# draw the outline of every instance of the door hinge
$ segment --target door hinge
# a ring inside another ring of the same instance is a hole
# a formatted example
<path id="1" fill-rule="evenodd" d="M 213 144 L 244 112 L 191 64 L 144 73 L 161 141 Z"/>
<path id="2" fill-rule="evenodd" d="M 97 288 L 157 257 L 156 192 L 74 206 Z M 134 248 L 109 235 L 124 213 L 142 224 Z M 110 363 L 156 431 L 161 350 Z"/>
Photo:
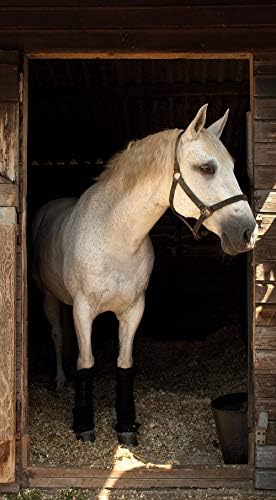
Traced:
<path id="1" fill-rule="evenodd" d="M 263 411 L 259 413 L 258 423 L 255 432 L 255 440 L 256 444 L 261 445 L 265 445 L 266 443 L 266 436 L 268 424 L 268 413 Z"/>

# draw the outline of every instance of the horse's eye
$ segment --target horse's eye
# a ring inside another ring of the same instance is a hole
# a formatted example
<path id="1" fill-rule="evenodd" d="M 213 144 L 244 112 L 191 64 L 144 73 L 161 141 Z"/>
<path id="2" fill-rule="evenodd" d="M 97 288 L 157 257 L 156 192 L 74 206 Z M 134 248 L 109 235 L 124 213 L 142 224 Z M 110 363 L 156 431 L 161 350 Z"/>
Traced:
<path id="1" fill-rule="evenodd" d="M 202 173 L 209 175 L 213 175 L 215 172 L 215 168 L 214 166 L 209 164 L 205 164 L 205 165 L 200 166 L 200 171 L 201 169 Z"/>

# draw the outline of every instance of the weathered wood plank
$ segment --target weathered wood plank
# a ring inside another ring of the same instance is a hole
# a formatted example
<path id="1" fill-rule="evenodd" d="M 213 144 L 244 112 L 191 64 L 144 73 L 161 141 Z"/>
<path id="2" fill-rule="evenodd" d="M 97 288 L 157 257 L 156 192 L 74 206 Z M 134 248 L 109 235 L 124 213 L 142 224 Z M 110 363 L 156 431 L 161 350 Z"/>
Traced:
<path id="1" fill-rule="evenodd" d="M 256 119 L 275 120 L 276 118 L 276 99 L 274 98 L 255 98 L 255 115 L 254 115 Z M 266 162 L 263 163 L 266 164 Z"/>
<path id="2" fill-rule="evenodd" d="M 9 101 L 19 101 L 19 87 L 18 64 L 0 64 L 0 101 L 8 102 Z"/>
<path id="3" fill-rule="evenodd" d="M 256 190 L 255 193 L 255 205 L 256 211 L 263 213 L 276 213 L 276 191 L 262 190 Z"/>
<path id="4" fill-rule="evenodd" d="M 0 174 L 10 180 L 15 181 L 18 176 L 18 142 L 19 144 L 18 135 L 19 131 L 18 116 L 19 118 L 18 109 L 18 104 L 14 103 L 0 103 Z"/>
<path id="5" fill-rule="evenodd" d="M 276 261 L 270 261 L 266 260 L 266 257 L 265 252 L 262 256 L 262 262 L 261 262 L 257 260 L 256 265 L 256 280 L 260 281 L 273 282 L 276 280 Z"/>
<path id="6" fill-rule="evenodd" d="M 257 415 L 260 411 L 264 411 L 268 413 L 269 420 L 272 421 L 276 421 L 276 403 L 275 399 L 266 399 L 262 397 L 263 398 L 256 398 L 256 413 Z"/>
<path id="7" fill-rule="evenodd" d="M 262 53 L 264 54 L 256 53 L 254 59 L 254 74 L 257 75 L 275 75 L 276 73 L 276 53 Z"/>
<path id="8" fill-rule="evenodd" d="M 15 437 L 11 440 L 0 443 L 0 483 L 9 483 L 15 480 Z"/>
<path id="9" fill-rule="evenodd" d="M 208 5 L 208 7 L 200 5 L 159 5 L 158 10 L 149 3 L 147 6 L 125 5 L 123 9 L 107 3 L 104 7 L 100 6 L 89 7 L 81 5 L 73 9 L 56 6 L 41 9 L 38 2 L 35 9 L 15 7 L 11 8 L 0 8 L 0 23 L 6 30 L 18 28 L 32 30 L 52 28 L 61 29 L 74 27 L 80 29 L 85 29 L 113 28 L 126 29 L 147 27 L 151 28 L 172 27 L 194 27 L 211 26 L 218 27 L 256 26 L 260 25 L 270 27 L 272 19 L 276 19 L 276 6 L 268 5 L 264 8 L 260 5 L 240 5 L 235 8 L 229 5 Z"/>
<path id="10" fill-rule="evenodd" d="M 258 227 L 258 231 L 259 237 L 264 236 L 265 236 L 265 239 L 275 238 L 276 240 L 276 215 L 257 214 L 256 221 L 257 219 Z"/>
<path id="11" fill-rule="evenodd" d="M 267 399 L 271 398 L 275 400 L 276 400 L 276 374 L 264 374 L 256 373 L 255 380 L 255 394 L 257 399 Z"/>
<path id="12" fill-rule="evenodd" d="M 276 350 L 270 349 L 256 349 L 255 354 L 255 370 L 268 373 L 276 373 Z"/>
<path id="13" fill-rule="evenodd" d="M 256 466 L 259 468 L 275 468 L 276 460 L 276 446 L 270 445 L 272 446 L 263 446 L 260 445 L 256 446 Z"/>
<path id="14" fill-rule="evenodd" d="M 83 487 L 92 488 L 105 486 L 107 488 L 147 488 L 154 487 L 158 488 L 163 487 L 199 487 L 204 485 L 204 487 L 226 485 L 234 485 L 241 488 L 245 487 L 252 478 L 252 469 L 248 467 L 233 467 L 229 468 L 223 467 L 195 467 L 191 468 L 175 468 L 168 470 L 161 468 L 138 468 L 127 471 L 112 470 L 112 472 L 103 469 L 71 468 L 64 468 L 64 474 L 62 468 L 30 468 L 27 474 L 28 486 L 33 487 L 62 487 L 62 485 L 67 485 L 67 487 Z"/>
<path id="15" fill-rule="evenodd" d="M 272 239 L 260 238 L 256 243 L 255 250 L 255 254 L 257 261 L 264 261 L 269 260 L 271 261 L 276 260 L 276 240 Z M 269 267 L 271 272 L 271 267 L 269 263 L 265 266 L 263 268 L 264 271 L 268 271 Z"/>
<path id="16" fill-rule="evenodd" d="M 255 488 L 257 489 L 272 490 L 276 490 L 276 472 L 272 470 L 263 470 L 257 469 L 255 475 Z"/>
<path id="17" fill-rule="evenodd" d="M 266 441 L 267 446 L 268 445 L 276 445 L 276 422 L 269 422 L 268 425 Z"/>
<path id="18" fill-rule="evenodd" d="M 256 165 L 254 171 L 254 185 L 255 189 L 265 189 L 267 190 L 276 189 L 276 165 L 266 166 L 262 166 Z"/>
<path id="19" fill-rule="evenodd" d="M 1 445 L 0 474 L 0 482 L 8 482 L 14 480 L 15 434 L 15 331 L 16 325 L 15 300 L 16 246 L 16 228 L 15 224 L 9 224 L 10 217 L 7 224 L 3 223 L 3 217 L 0 226 L 0 301 L 0 354 L 1 358 L 0 367 L 0 392 L 1 396 L 0 415 L 0 441 Z M 14 207 L 9 209 L 15 212 Z"/>
<path id="20" fill-rule="evenodd" d="M 257 326 L 255 330 L 255 347 L 258 349 L 276 349 L 276 326 Z M 274 353 L 275 357 L 276 353 Z"/>
<path id="21" fill-rule="evenodd" d="M 276 97 L 276 76 L 274 75 L 265 75 L 263 76 L 255 76 L 254 81 L 254 94 L 255 96 L 268 97 Z"/>
<path id="22" fill-rule="evenodd" d="M 256 299 L 256 303 L 262 303 L 275 304 L 276 302 L 276 289 L 275 284 L 269 283 L 261 283 L 257 282 L 255 288 Z"/>
<path id="23" fill-rule="evenodd" d="M 276 165 L 276 144 L 272 142 L 267 142 L 269 143 L 255 143 L 254 148 L 254 164 L 257 165 Z"/>
<path id="24" fill-rule="evenodd" d="M 241 29 L 238 37 L 236 29 L 219 28 L 208 31 L 208 37 L 206 37 L 206 29 L 187 29 L 181 25 L 176 29 L 172 27 L 155 28 L 153 37 L 153 28 L 138 29 L 136 28 L 128 29 L 126 34 L 124 29 L 92 29 L 75 29 L 70 26 L 63 29 L 50 28 L 45 30 L 11 29 L 10 31 L 0 28 L 0 46 L 12 46 L 19 50 L 24 50 L 35 53 L 38 58 L 50 56 L 48 51 L 52 51 L 51 57 L 63 57 L 72 58 L 72 51 L 81 57 L 90 57 L 89 51 L 99 54 L 100 51 L 104 51 L 103 57 L 114 57 L 119 49 L 124 51 L 123 58 L 126 50 L 134 54 L 139 51 L 146 54 L 150 51 L 157 51 L 173 52 L 173 56 L 168 53 L 168 57 L 178 57 L 176 52 L 204 53 L 208 56 L 207 52 L 214 51 L 237 53 L 242 52 L 241 57 L 245 58 L 244 53 L 254 50 L 265 50 L 276 44 L 276 30 L 272 25 L 264 31 L 257 28 Z M 220 40 L 220 46 L 218 49 L 218 40 Z"/>
<path id="25" fill-rule="evenodd" d="M 18 193 L 17 186 L 13 184 L 7 183 L 5 183 L 0 184 L 0 206 L 5 207 L 14 206 L 18 206 Z"/>
<path id="26" fill-rule="evenodd" d="M 256 326 L 276 326 L 276 305 L 274 304 L 260 304 L 262 305 L 257 305 L 255 309 Z"/>
<path id="27" fill-rule="evenodd" d="M 276 142 L 276 121 L 266 121 L 256 120 L 254 124 L 254 141 L 257 142 Z"/>

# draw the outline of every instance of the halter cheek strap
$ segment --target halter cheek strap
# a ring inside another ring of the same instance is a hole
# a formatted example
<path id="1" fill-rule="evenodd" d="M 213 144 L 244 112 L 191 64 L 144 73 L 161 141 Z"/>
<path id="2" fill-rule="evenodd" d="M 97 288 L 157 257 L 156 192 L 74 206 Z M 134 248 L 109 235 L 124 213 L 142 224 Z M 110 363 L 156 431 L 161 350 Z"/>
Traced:
<path id="1" fill-rule="evenodd" d="M 209 217 L 217 210 L 227 205 L 234 203 L 238 201 L 243 200 L 247 201 L 246 195 L 242 194 L 237 195 L 226 199 L 210 206 L 204 204 L 194 193 L 187 184 L 181 175 L 180 168 L 177 156 L 177 152 L 179 143 L 182 136 L 185 130 L 181 131 L 176 140 L 175 148 L 174 161 L 174 175 L 169 197 L 170 206 L 173 213 L 181 219 L 191 231 L 195 239 L 200 240 L 199 230 L 204 221 Z M 196 222 L 194 226 L 191 226 L 186 217 L 183 216 L 175 210 L 174 205 L 174 199 L 175 191 L 178 184 L 182 189 L 193 202 L 200 210 L 200 217 Z"/>

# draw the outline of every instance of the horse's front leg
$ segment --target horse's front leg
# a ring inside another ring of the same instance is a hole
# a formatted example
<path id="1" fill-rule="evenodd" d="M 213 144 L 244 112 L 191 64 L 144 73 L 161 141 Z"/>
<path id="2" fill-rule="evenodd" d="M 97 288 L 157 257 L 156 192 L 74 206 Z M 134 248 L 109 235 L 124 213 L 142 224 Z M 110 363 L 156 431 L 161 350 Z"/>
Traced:
<path id="1" fill-rule="evenodd" d="M 79 350 L 79 354 L 77 364 L 77 369 L 75 393 L 75 404 L 73 413 L 74 419 L 73 428 L 77 438 L 85 442 L 91 441 L 92 443 L 95 439 L 94 426 L 94 419 L 92 393 L 92 388 L 94 373 L 94 359 L 92 354 L 91 339 L 92 324 L 94 317 L 93 311 L 83 295 L 78 295 L 74 301 L 73 306 L 73 310 L 74 322 L 77 338 Z"/>
<path id="2" fill-rule="evenodd" d="M 135 372 L 133 367 L 132 350 L 134 337 L 144 311 L 144 294 L 136 301 L 134 305 L 122 314 L 117 316 L 119 321 L 119 355 L 117 361 L 117 374 L 116 397 L 116 410 L 117 420 L 116 429 L 118 436 L 119 443 L 134 446 L 138 445 L 137 436 L 137 429 L 135 407 L 133 389 Z"/>

